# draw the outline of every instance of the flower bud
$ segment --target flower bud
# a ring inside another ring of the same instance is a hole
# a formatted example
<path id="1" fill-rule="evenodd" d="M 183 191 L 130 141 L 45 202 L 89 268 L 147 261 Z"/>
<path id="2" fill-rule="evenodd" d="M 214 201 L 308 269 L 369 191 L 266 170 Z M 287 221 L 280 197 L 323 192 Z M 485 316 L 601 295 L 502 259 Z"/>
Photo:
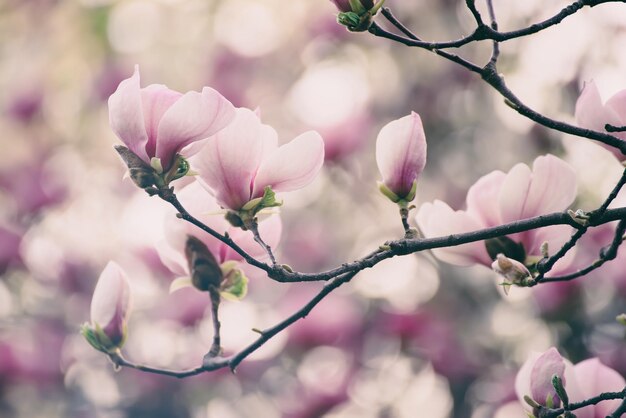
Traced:
<path id="1" fill-rule="evenodd" d="M 81 332 L 92 346 L 101 351 L 109 353 L 116 351 L 123 346 L 127 335 L 127 321 L 130 314 L 131 298 L 130 288 L 124 272 L 116 262 L 109 262 L 101 273 L 92 298 L 91 307 L 91 323 L 84 325 Z"/>
<path id="2" fill-rule="evenodd" d="M 573 369 L 573 367 L 562 358 L 557 349 L 553 347 L 543 354 L 535 353 L 524 363 L 517 375 L 515 384 L 518 397 L 521 399 L 527 396 L 539 405 L 546 406 L 550 408 L 561 406 L 561 401 L 553 384 L 553 377 L 557 376 L 561 386 L 569 384 L 566 375 L 570 375 L 569 370 L 566 374 L 566 368 Z"/>
<path id="3" fill-rule="evenodd" d="M 376 146 L 376 161 L 383 178 L 380 188 L 387 197 L 396 202 L 402 200 L 406 202 L 412 201 L 415 196 L 416 181 L 423 170 L 426 162 L 426 140 L 420 116 L 413 111 L 411 114 L 389 123 L 382 128 L 378 136 Z"/>
<path id="4" fill-rule="evenodd" d="M 520 285 L 526 285 L 532 276 L 528 269 L 519 261 L 507 257 L 503 254 L 498 254 L 495 261 L 492 264 L 492 269 L 499 274 L 506 278 L 510 283 Z"/>
<path id="5" fill-rule="evenodd" d="M 208 249 L 206 245 L 196 237 L 189 235 L 186 242 L 185 249 L 185 255 L 187 259 L 192 282 L 193 286 L 199 290 L 204 291 L 215 290 L 219 289 L 224 276 L 218 262 L 213 255 Z"/>

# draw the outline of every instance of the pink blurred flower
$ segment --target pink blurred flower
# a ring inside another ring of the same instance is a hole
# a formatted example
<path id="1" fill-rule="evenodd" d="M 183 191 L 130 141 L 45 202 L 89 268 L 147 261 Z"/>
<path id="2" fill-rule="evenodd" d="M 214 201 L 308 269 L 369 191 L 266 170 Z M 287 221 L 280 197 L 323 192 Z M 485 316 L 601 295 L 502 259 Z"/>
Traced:
<path id="1" fill-rule="evenodd" d="M 528 396 L 538 404 L 545 406 L 549 406 L 547 401 L 551 399 L 553 407 L 558 408 L 562 405 L 552 384 L 552 377 L 557 374 L 562 380 L 564 389 L 567 393 L 570 403 L 579 402 L 596 396 L 604 392 L 621 391 L 626 384 L 625 379 L 612 369 L 602 364 L 597 358 L 589 359 L 579 363 L 574 366 L 560 355 L 554 346 L 544 353 L 533 353 L 520 369 L 516 378 L 515 386 L 519 400 L 527 410 L 531 408 L 524 400 L 524 396 Z M 600 402 L 574 411 L 578 418 L 603 418 L 611 414 L 620 405 L 621 399 Z"/>
<path id="2" fill-rule="evenodd" d="M 170 215 L 165 222 L 165 241 L 158 244 L 159 255 L 164 264 L 176 275 L 180 277 L 188 277 L 190 273 L 185 255 L 185 247 L 188 236 L 193 236 L 201 241 L 214 256 L 220 265 L 228 261 L 242 261 L 242 257 L 231 248 L 194 225 Z M 227 232 L 232 239 L 249 254 L 258 259 L 263 260 L 269 258 L 262 247 L 255 241 L 252 233 L 232 226 L 226 221 L 217 203 L 198 182 L 193 182 L 180 190 L 177 195 L 184 207 L 194 216 L 204 223 L 218 232 L 223 233 Z M 275 248 L 279 244 L 282 228 L 282 224 L 279 216 L 274 215 L 259 223 L 259 233 L 270 247 Z M 260 270 L 242 262 L 240 267 L 252 276 L 259 274 Z"/>
<path id="3" fill-rule="evenodd" d="M 620 91 L 615 94 L 607 101 L 603 103 L 602 99 L 594 82 L 590 81 L 584 85 L 583 89 L 576 103 L 575 112 L 575 116 L 578 124 L 584 128 L 600 132 L 606 132 L 605 125 L 608 124 L 618 127 L 622 127 L 626 125 L 626 89 Z M 622 162 L 626 157 L 621 151 L 616 148 L 599 143 L 614 154 L 616 158 Z M 626 132 L 614 132 L 610 134 L 626 141 Z"/>
<path id="4" fill-rule="evenodd" d="M 323 138 L 325 151 L 325 162 L 337 162 L 348 161 L 364 144 L 369 138 L 370 120 L 365 114 L 359 114 L 345 119 L 338 123 L 331 126 L 316 128 Z"/>
<path id="5" fill-rule="evenodd" d="M 101 273 L 92 298 L 91 307 L 91 330 L 96 344 L 86 335 L 87 339 L 95 348 L 110 352 L 122 346 L 126 337 L 126 328 L 131 306 L 131 297 L 130 288 L 124 272 L 116 262 L 109 262 Z M 84 329 L 84 333 L 89 332 Z"/>
<path id="6" fill-rule="evenodd" d="M 114 132 L 128 147 L 133 152 L 149 165 L 152 158 L 159 158 L 164 171 L 168 170 L 173 162 L 175 155 L 188 145 L 207 138 L 221 130 L 231 122 L 235 113 L 234 108 L 231 103 L 216 91 L 208 87 L 204 87 L 201 93 L 193 91 L 183 94 L 169 89 L 165 86 L 153 84 L 140 89 L 140 79 L 138 67 L 136 67 L 133 75 L 120 83 L 116 91 L 109 99 L 109 114 L 110 124 Z M 187 156 L 197 150 L 187 149 Z"/>
<path id="7" fill-rule="evenodd" d="M 432 203 L 424 203 L 420 208 L 416 218 L 425 235 L 431 237 L 471 231 L 529 218 L 552 212 L 565 210 L 574 200 L 577 188 L 575 171 L 566 163 L 553 155 L 545 155 L 535 159 L 532 170 L 524 164 L 517 164 L 506 174 L 500 171 L 495 171 L 480 178 L 469 190 L 467 196 L 467 210 L 454 211 L 446 203 L 437 200 Z M 552 253 L 559 249 L 569 238 L 571 227 L 564 225 L 557 225 L 509 235 L 507 238 L 522 246 L 527 260 L 541 258 L 541 244 L 547 242 Z M 484 242 L 475 242 L 454 247 L 434 250 L 435 254 L 444 261 L 459 265 L 481 264 L 491 267 L 492 261 Z M 553 272 L 561 272 L 568 267 L 574 254 L 571 251 L 569 257 L 562 258 L 554 267 Z M 515 258 L 510 254 L 505 254 L 510 258 Z"/>
<path id="8" fill-rule="evenodd" d="M 415 187 L 417 179 L 423 170 L 426 162 L 427 145 L 421 119 L 417 113 L 413 112 L 411 114 L 391 122 L 383 127 L 378 136 L 376 146 L 376 161 L 383 178 L 381 191 L 394 201 L 402 200 L 411 201 L 415 195 Z"/>
<path id="9" fill-rule="evenodd" d="M 271 127 L 262 123 L 257 115 L 250 110 L 241 108 L 237 110 L 236 118 L 228 127 L 213 137 L 194 158 L 193 163 L 207 189 L 214 195 L 221 206 L 238 212 L 249 201 L 263 196 L 265 187 L 269 186 L 275 191 L 290 191 L 302 188 L 311 182 L 319 172 L 324 160 L 324 147 L 322 138 L 314 130 L 304 133 L 285 145 L 278 147 L 276 131 Z"/>
<path id="10" fill-rule="evenodd" d="M 593 358 L 580 362 L 574 366 L 577 379 L 582 395 L 581 399 L 576 399 L 573 401 L 578 401 L 594 397 L 604 392 L 612 392 L 622 390 L 626 385 L 626 381 L 618 372 L 602 364 L 598 358 Z M 583 412 L 589 414 L 593 418 L 603 418 L 609 416 L 620 406 L 621 399 L 604 401 L 595 405 L 591 405 L 576 411 L 577 417 L 582 417 Z"/>

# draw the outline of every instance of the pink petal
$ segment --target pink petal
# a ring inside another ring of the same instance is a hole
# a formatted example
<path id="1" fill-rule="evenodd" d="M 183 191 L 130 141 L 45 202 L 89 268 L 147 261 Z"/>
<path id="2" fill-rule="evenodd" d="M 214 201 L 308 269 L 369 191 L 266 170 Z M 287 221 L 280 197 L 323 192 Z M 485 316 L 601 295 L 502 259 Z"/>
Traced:
<path id="1" fill-rule="evenodd" d="M 259 168 L 258 173 L 254 181 L 253 197 L 262 197 L 265 186 L 271 186 L 274 191 L 290 191 L 302 188 L 310 183 L 317 175 L 324 161 L 324 144 L 320 135 L 312 130 L 299 136 L 290 142 L 276 149 L 264 160 Z"/>
<path id="2" fill-rule="evenodd" d="M 158 137 L 158 127 L 165 113 L 181 98 L 182 94 L 178 92 L 169 89 L 163 85 L 152 84 L 141 90 L 143 111 L 145 127 L 148 135 L 148 141 L 145 147 L 148 157 L 157 157 L 156 152 Z M 164 167 L 167 167 L 164 161 L 162 161 Z"/>
<path id="3" fill-rule="evenodd" d="M 485 227 L 466 212 L 462 211 L 454 211 L 444 202 L 437 200 L 432 203 L 426 203 L 422 204 L 416 216 L 416 220 L 425 236 L 428 237 L 436 237 L 459 233 L 467 232 L 480 229 Z M 479 263 L 490 267 L 492 261 L 488 255 L 483 242 L 475 242 L 452 247 L 442 248 L 433 250 L 434 254 L 441 260 L 456 265 L 467 266 Z"/>
<path id="4" fill-rule="evenodd" d="M 145 147 L 148 141 L 148 135 L 144 123 L 143 108 L 140 87 L 140 77 L 138 67 L 135 67 L 135 71 L 131 77 L 121 82 L 115 92 L 110 97 L 108 101 L 110 126 L 115 133 L 123 142 L 126 146 L 143 160 L 148 163 L 151 160 L 146 152 Z"/>
<path id="5" fill-rule="evenodd" d="M 109 262 L 102 272 L 98 280 L 93 296 L 91 304 L 91 319 L 94 324 L 97 324 L 104 329 L 108 336 L 121 337 L 124 323 L 126 320 L 130 310 L 131 297 L 130 290 L 125 274 L 119 265 L 114 262 Z"/>
<path id="6" fill-rule="evenodd" d="M 207 142 L 206 146 L 194 157 L 192 166 L 198 171 L 200 177 L 212 192 L 221 206 L 237 211 L 251 199 L 252 183 L 261 162 L 261 158 L 265 145 L 263 138 L 264 129 L 258 117 L 251 111 L 247 109 L 238 109 L 234 121 Z"/>
<path id="7" fill-rule="evenodd" d="M 498 206 L 494 204 L 498 199 L 506 175 L 500 171 L 494 171 L 480 178 L 469 190 L 467 196 L 467 212 L 477 219 L 487 227 L 495 226 L 502 223 Z"/>
<path id="8" fill-rule="evenodd" d="M 427 149 L 426 140 L 420 116 L 413 111 L 411 114 L 391 122 L 382 128 L 378 136 L 376 146 L 376 161 L 383 178 L 383 183 L 399 197 L 405 197 L 410 191 L 414 182 L 424 169 Z"/>
<path id="9" fill-rule="evenodd" d="M 605 132 L 605 124 L 619 125 L 620 121 L 618 115 L 613 111 L 608 109 L 603 103 L 597 87 L 593 81 L 584 84 L 583 90 L 576 103 L 575 112 L 575 116 L 579 126 L 600 132 Z"/>
<path id="10" fill-rule="evenodd" d="M 552 347 L 547 351 L 537 358 L 532 367 L 530 375 L 530 392 L 531 398 L 541 405 L 546 405 L 546 400 L 549 396 L 553 397 L 556 406 L 557 396 L 555 390 L 552 384 L 552 378 L 555 374 L 563 379 L 565 370 L 565 364 L 564 360 L 559 353 L 556 348 Z M 568 381 L 563 383 L 567 385 Z"/>
<path id="11" fill-rule="evenodd" d="M 568 393 L 578 394 L 578 388 L 573 367 L 570 362 L 562 358 L 556 348 L 552 347 L 544 353 L 532 352 L 517 374 L 515 382 L 515 388 L 518 398 L 526 410 L 531 408 L 523 401 L 524 396 L 528 396 L 541 405 L 546 405 L 546 400 L 549 396 L 553 396 L 553 401 L 557 401 L 556 393 L 552 384 L 552 376 L 556 374 L 563 379 L 564 386 Z"/>
<path id="12" fill-rule="evenodd" d="M 522 219 L 524 207 L 531 181 L 532 175 L 529 167 L 521 163 L 514 166 L 507 174 L 503 182 L 499 198 L 497 203 L 500 209 L 500 213 L 502 222 L 506 223 Z"/>
<path id="13" fill-rule="evenodd" d="M 550 154 L 536 158 L 533 164 L 533 171 L 532 178 L 527 197 L 523 208 L 522 215 L 524 218 L 528 218 L 557 211 L 562 211 L 566 209 L 571 205 L 575 198 L 577 193 L 577 183 L 576 174 L 573 168 L 568 164 L 562 160 Z"/>
<path id="14" fill-rule="evenodd" d="M 612 116 L 614 116 L 616 122 L 619 121 L 619 125 L 622 126 L 626 124 L 626 89 L 618 92 L 609 99 L 606 103 L 606 107 L 608 111 L 612 112 Z"/>
<path id="15" fill-rule="evenodd" d="M 211 88 L 205 87 L 201 93 L 195 92 L 188 92 L 175 102 L 163 115 L 158 127 L 156 156 L 161 158 L 164 169 L 168 167 L 176 153 L 180 152 L 182 148 L 194 142 L 208 138 L 227 126 L 235 118 L 235 107 L 219 93 Z"/>
<path id="16" fill-rule="evenodd" d="M 579 401 L 593 397 L 604 392 L 614 392 L 621 391 L 626 385 L 624 378 L 618 372 L 602 364 L 596 357 L 576 364 L 574 367 L 581 393 L 581 398 L 572 401 Z M 575 412 L 579 417 L 579 411 L 589 412 L 593 418 L 603 418 L 610 415 L 620 404 L 622 400 L 608 400 L 593 406 L 586 407 Z"/>

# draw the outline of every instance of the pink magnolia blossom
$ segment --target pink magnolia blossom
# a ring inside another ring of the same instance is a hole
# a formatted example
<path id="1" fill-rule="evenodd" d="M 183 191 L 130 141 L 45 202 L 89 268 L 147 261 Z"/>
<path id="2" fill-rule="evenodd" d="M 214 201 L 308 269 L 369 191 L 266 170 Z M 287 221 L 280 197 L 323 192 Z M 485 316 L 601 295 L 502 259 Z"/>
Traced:
<path id="1" fill-rule="evenodd" d="M 300 135 L 290 142 L 279 147 L 277 143 L 277 133 L 272 127 L 262 124 L 258 116 L 249 109 L 237 109 L 237 115 L 231 124 L 212 138 L 193 160 L 194 167 L 198 172 L 203 184 L 214 195 L 221 206 L 236 211 L 241 210 L 244 205 L 253 199 L 262 197 L 267 186 L 276 192 L 284 192 L 299 189 L 310 183 L 317 175 L 324 161 L 324 143 L 318 132 L 310 131 Z"/>
<path id="2" fill-rule="evenodd" d="M 606 132 L 605 125 L 608 124 L 618 127 L 622 127 L 626 125 L 626 89 L 618 92 L 604 103 L 594 82 L 592 81 L 586 83 L 576 103 L 575 114 L 577 122 L 581 127 L 600 132 Z M 610 151 L 621 161 L 626 159 L 626 156 L 618 149 L 607 145 L 601 144 Z M 610 134 L 625 140 L 626 140 L 626 132 L 614 132 Z"/>
<path id="3" fill-rule="evenodd" d="M 581 399 L 576 399 L 573 401 L 578 401 L 594 397 L 604 392 L 614 392 L 622 390 L 626 385 L 626 381 L 619 373 L 603 364 L 596 358 L 592 358 L 578 363 L 574 367 L 579 387 L 582 395 Z M 604 401 L 595 405 L 591 405 L 576 411 L 577 417 L 582 417 L 581 413 L 591 413 L 591 418 L 604 418 L 610 415 L 620 406 L 621 399 Z"/>
<path id="4" fill-rule="evenodd" d="M 517 375 L 515 385 L 519 401 L 529 413 L 531 408 L 524 400 L 524 396 L 528 396 L 537 403 L 544 406 L 548 406 L 546 400 L 552 399 L 553 408 L 563 406 L 552 384 L 552 375 L 557 375 L 562 379 L 564 388 L 567 393 L 570 403 L 579 402 L 596 396 L 604 392 L 613 392 L 622 390 L 626 384 L 625 379 L 614 370 L 604 365 L 596 358 L 586 360 L 574 365 L 560 355 L 554 346 L 544 353 L 532 353 L 529 358 L 520 369 Z M 611 414 L 619 405 L 622 400 L 608 400 L 573 411 L 578 418 L 603 418 Z M 511 414 L 500 413 L 495 415 L 505 417 L 524 416 L 516 413 L 514 407 L 507 405 L 506 409 L 511 411 Z"/>
<path id="5" fill-rule="evenodd" d="M 186 277 L 190 274 L 187 262 L 185 258 L 185 247 L 188 236 L 194 236 L 204 243 L 220 265 L 228 261 L 240 262 L 243 258 L 228 246 L 190 223 L 182 221 L 173 216 L 167 216 L 165 223 L 165 241 L 158 245 L 159 254 L 164 264 L 176 275 L 180 277 Z M 231 238 L 249 254 L 258 259 L 264 260 L 268 257 L 262 247 L 255 241 L 252 233 L 232 226 L 225 220 L 221 210 L 215 201 L 198 182 L 193 182 L 180 190 L 177 194 L 180 201 L 190 213 L 204 223 L 218 232 L 223 233 L 227 232 Z M 274 215 L 269 218 L 259 222 L 259 233 L 267 244 L 273 248 L 279 244 L 282 227 L 281 221 L 279 216 Z M 259 274 L 259 270 L 242 261 L 240 267 L 252 276 Z"/>
<path id="6" fill-rule="evenodd" d="M 124 272 L 118 264 L 110 261 L 102 272 L 100 276 L 94 292 L 91 304 L 91 325 L 96 331 L 96 335 L 100 337 L 104 336 L 106 339 L 100 338 L 100 343 L 104 348 L 111 349 L 119 347 L 123 344 L 126 334 L 126 325 L 130 313 L 131 301 L 131 295 L 129 285 Z"/>
<path id="7" fill-rule="evenodd" d="M 548 213 L 565 210 L 574 200 L 577 188 L 575 171 L 566 163 L 553 155 L 539 156 L 534 162 L 532 170 L 524 164 L 517 164 L 506 174 L 500 171 L 495 171 L 480 178 L 469 190 L 467 196 L 467 209 L 455 211 L 445 203 L 437 200 L 432 203 L 426 203 L 421 206 L 416 217 L 424 234 L 429 237 L 440 236 L 471 231 L 529 218 Z M 506 236 L 514 242 L 522 245 L 527 257 L 541 258 L 541 244 L 547 242 L 551 253 L 555 252 L 570 236 L 571 227 L 564 225 L 556 225 Z M 459 265 L 481 264 L 491 266 L 492 260 L 488 253 L 484 242 L 475 242 L 454 247 L 434 250 L 435 254 L 444 261 Z M 572 259 L 564 258 L 557 263 L 552 271 L 556 272 L 568 266 Z"/>
<path id="8" fill-rule="evenodd" d="M 140 89 L 140 77 L 138 67 L 136 67 L 133 75 L 120 83 L 116 91 L 109 99 L 109 118 L 112 129 L 128 148 L 145 162 L 150 164 L 152 158 L 159 158 L 163 169 L 167 171 L 173 162 L 175 155 L 188 145 L 212 136 L 230 123 L 234 117 L 235 111 L 233 105 L 218 92 L 208 87 L 203 88 L 201 93 L 193 91 L 183 94 L 169 89 L 165 86 L 153 84 Z M 187 155 L 192 154 L 194 150 L 188 150 Z"/>
<path id="9" fill-rule="evenodd" d="M 415 183 L 423 170 L 426 162 L 426 154 L 427 148 L 425 135 L 420 116 L 413 111 L 411 114 L 391 122 L 384 126 L 377 137 L 376 150 L 376 161 L 383 178 L 382 186 L 397 196 L 398 200 L 403 199 L 409 201 L 413 200 Z M 385 190 L 381 188 L 386 195 Z"/>

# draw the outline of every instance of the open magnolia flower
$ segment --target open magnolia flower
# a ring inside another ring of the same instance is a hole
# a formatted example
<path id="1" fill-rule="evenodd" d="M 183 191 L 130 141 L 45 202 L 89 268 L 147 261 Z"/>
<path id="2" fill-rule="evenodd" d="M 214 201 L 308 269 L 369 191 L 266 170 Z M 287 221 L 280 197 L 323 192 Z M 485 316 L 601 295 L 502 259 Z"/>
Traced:
<path id="1" fill-rule="evenodd" d="M 525 418 L 529 416 L 536 416 L 539 408 L 559 408 L 563 406 L 563 401 L 555 388 L 554 381 L 555 376 L 561 380 L 563 389 L 570 403 L 576 403 L 596 396 L 601 393 L 621 391 L 626 384 L 625 380 L 619 373 L 603 364 L 596 358 L 589 359 L 574 365 L 560 355 L 556 348 L 552 347 L 544 353 L 533 352 L 516 375 L 515 387 L 519 402 L 513 402 L 504 406 L 494 416 L 498 418 Z M 620 405 L 621 399 L 608 400 L 573 411 L 577 418 L 604 418 L 611 415 Z"/>
<path id="2" fill-rule="evenodd" d="M 579 125 L 584 128 L 600 132 L 606 132 L 606 125 L 608 124 L 618 128 L 626 126 L 626 89 L 618 92 L 604 103 L 594 82 L 592 81 L 586 83 L 576 103 L 575 114 L 576 119 Z M 599 143 L 613 153 L 618 160 L 622 161 L 626 159 L 626 155 L 616 148 Z M 611 132 L 610 134 L 626 141 L 626 132 Z"/>
<path id="3" fill-rule="evenodd" d="M 428 237 L 440 236 L 477 230 L 567 209 L 575 198 L 577 189 L 575 172 L 567 163 L 552 155 L 539 156 L 534 162 L 532 170 L 524 164 L 517 164 L 506 174 L 500 171 L 495 171 L 479 179 L 469 190 L 467 196 L 467 209 L 455 211 L 442 201 L 422 204 L 417 215 L 417 221 L 423 232 Z M 514 234 L 501 238 L 433 250 L 437 257 L 452 264 L 465 265 L 481 264 L 490 267 L 499 253 L 530 268 L 543 256 L 541 248 L 556 251 L 565 243 L 571 234 L 571 227 L 566 225 L 556 225 Z M 570 251 L 569 255 L 558 261 L 551 271 L 558 272 L 568 267 L 574 254 Z"/>
<path id="4" fill-rule="evenodd" d="M 122 347 L 125 341 L 127 333 L 127 321 L 130 314 L 131 296 L 129 285 L 124 272 L 116 262 L 109 262 L 99 277 L 93 296 L 91 304 L 91 323 L 83 326 L 82 333 L 89 343 L 95 348 L 104 352 L 113 352 Z"/>
<path id="5" fill-rule="evenodd" d="M 273 199 L 273 192 L 285 192 L 299 189 L 310 183 L 317 175 L 324 161 L 324 145 L 321 136 L 312 130 L 302 134 L 290 142 L 279 147 L 276 131 L 268 125 L 262 124 L 258 116 L 249 109 L 240 108 L 231 124 L 212 138 L 194 158 L 193 163 L 203 185 L 216 197 L 218 204 L 235 212 L 250 211 L 253 215 L 264 207 L 279 206 Z"/>
<path id="6" fill-rule="evenodd" d="M 427 149 L 426 140 L 420 116 L 413 111 L 411 114 L 391 122 L 384 126 L 377 137 L 376 150 L 376 161 L 383 178 L 380 188 L 381 192 L 394 202 L 401 202 L 408 203 L 414 199 L 416 190 L 417 180 L 425 166 Z"/>
<path id="7" fill-rule="evenodd" d="M 115 133 L 136 156 L 160 174 L 172 170 L 177 154 L 182 153 L 189 157 L 196 150 L 192 147 L 184 148 L 193 143 L 210 137 L 228 125 L 235 116 L 235 107 L 219 93 L 208 87 L 204 87 L 202 92 L 191 91 L 184 94 L 168 89 L 165 85 L 153 84 L 141 89 L 139 70 L 137 66 L 133 75 L 120 83 L 117 89 L 108 101 L 110 125 Z"/>
<path id="8" fill-rule="evenodd" d="M 168 216 L 165 221 L 165 241 L 158 244 L 159 255 L 164 264 L 180 278 L 172 282 L 171 291 L 189 285 L 193 285 L 201 290 L 204 285 L 193 283 L 192 259 L 199 256 L 207 261 L 203 263 L 208 267 L 211 256 L 222 271 L 223 281 L 220 285 L 222 295 L 233 298 L 242 298 L 246 292 L 247 275 L 254 276 L 259 274 L 260 270 L 242 261 L 242 257 L 231 248 L 194 225 L 180 220 L 173 216 Z M 256 259 L 264 260 L 268 257 L 262 247 L 255 241 L 252 232 L 233 227 L 224 219 L 223 212 L 212 197 L 198 182 L 193 182 L 180 190 L 177 194 L 180 201 L 191 214 L 210 227 L 221 233 L 226 232 L 239 246 Z M 259 232 L 269 246 L 274 247 L 278 245 L 282 228 L 280 217 L 275 214 L 259 223 Z M 212 254 L 207 256 L 206 251 Z"/>

